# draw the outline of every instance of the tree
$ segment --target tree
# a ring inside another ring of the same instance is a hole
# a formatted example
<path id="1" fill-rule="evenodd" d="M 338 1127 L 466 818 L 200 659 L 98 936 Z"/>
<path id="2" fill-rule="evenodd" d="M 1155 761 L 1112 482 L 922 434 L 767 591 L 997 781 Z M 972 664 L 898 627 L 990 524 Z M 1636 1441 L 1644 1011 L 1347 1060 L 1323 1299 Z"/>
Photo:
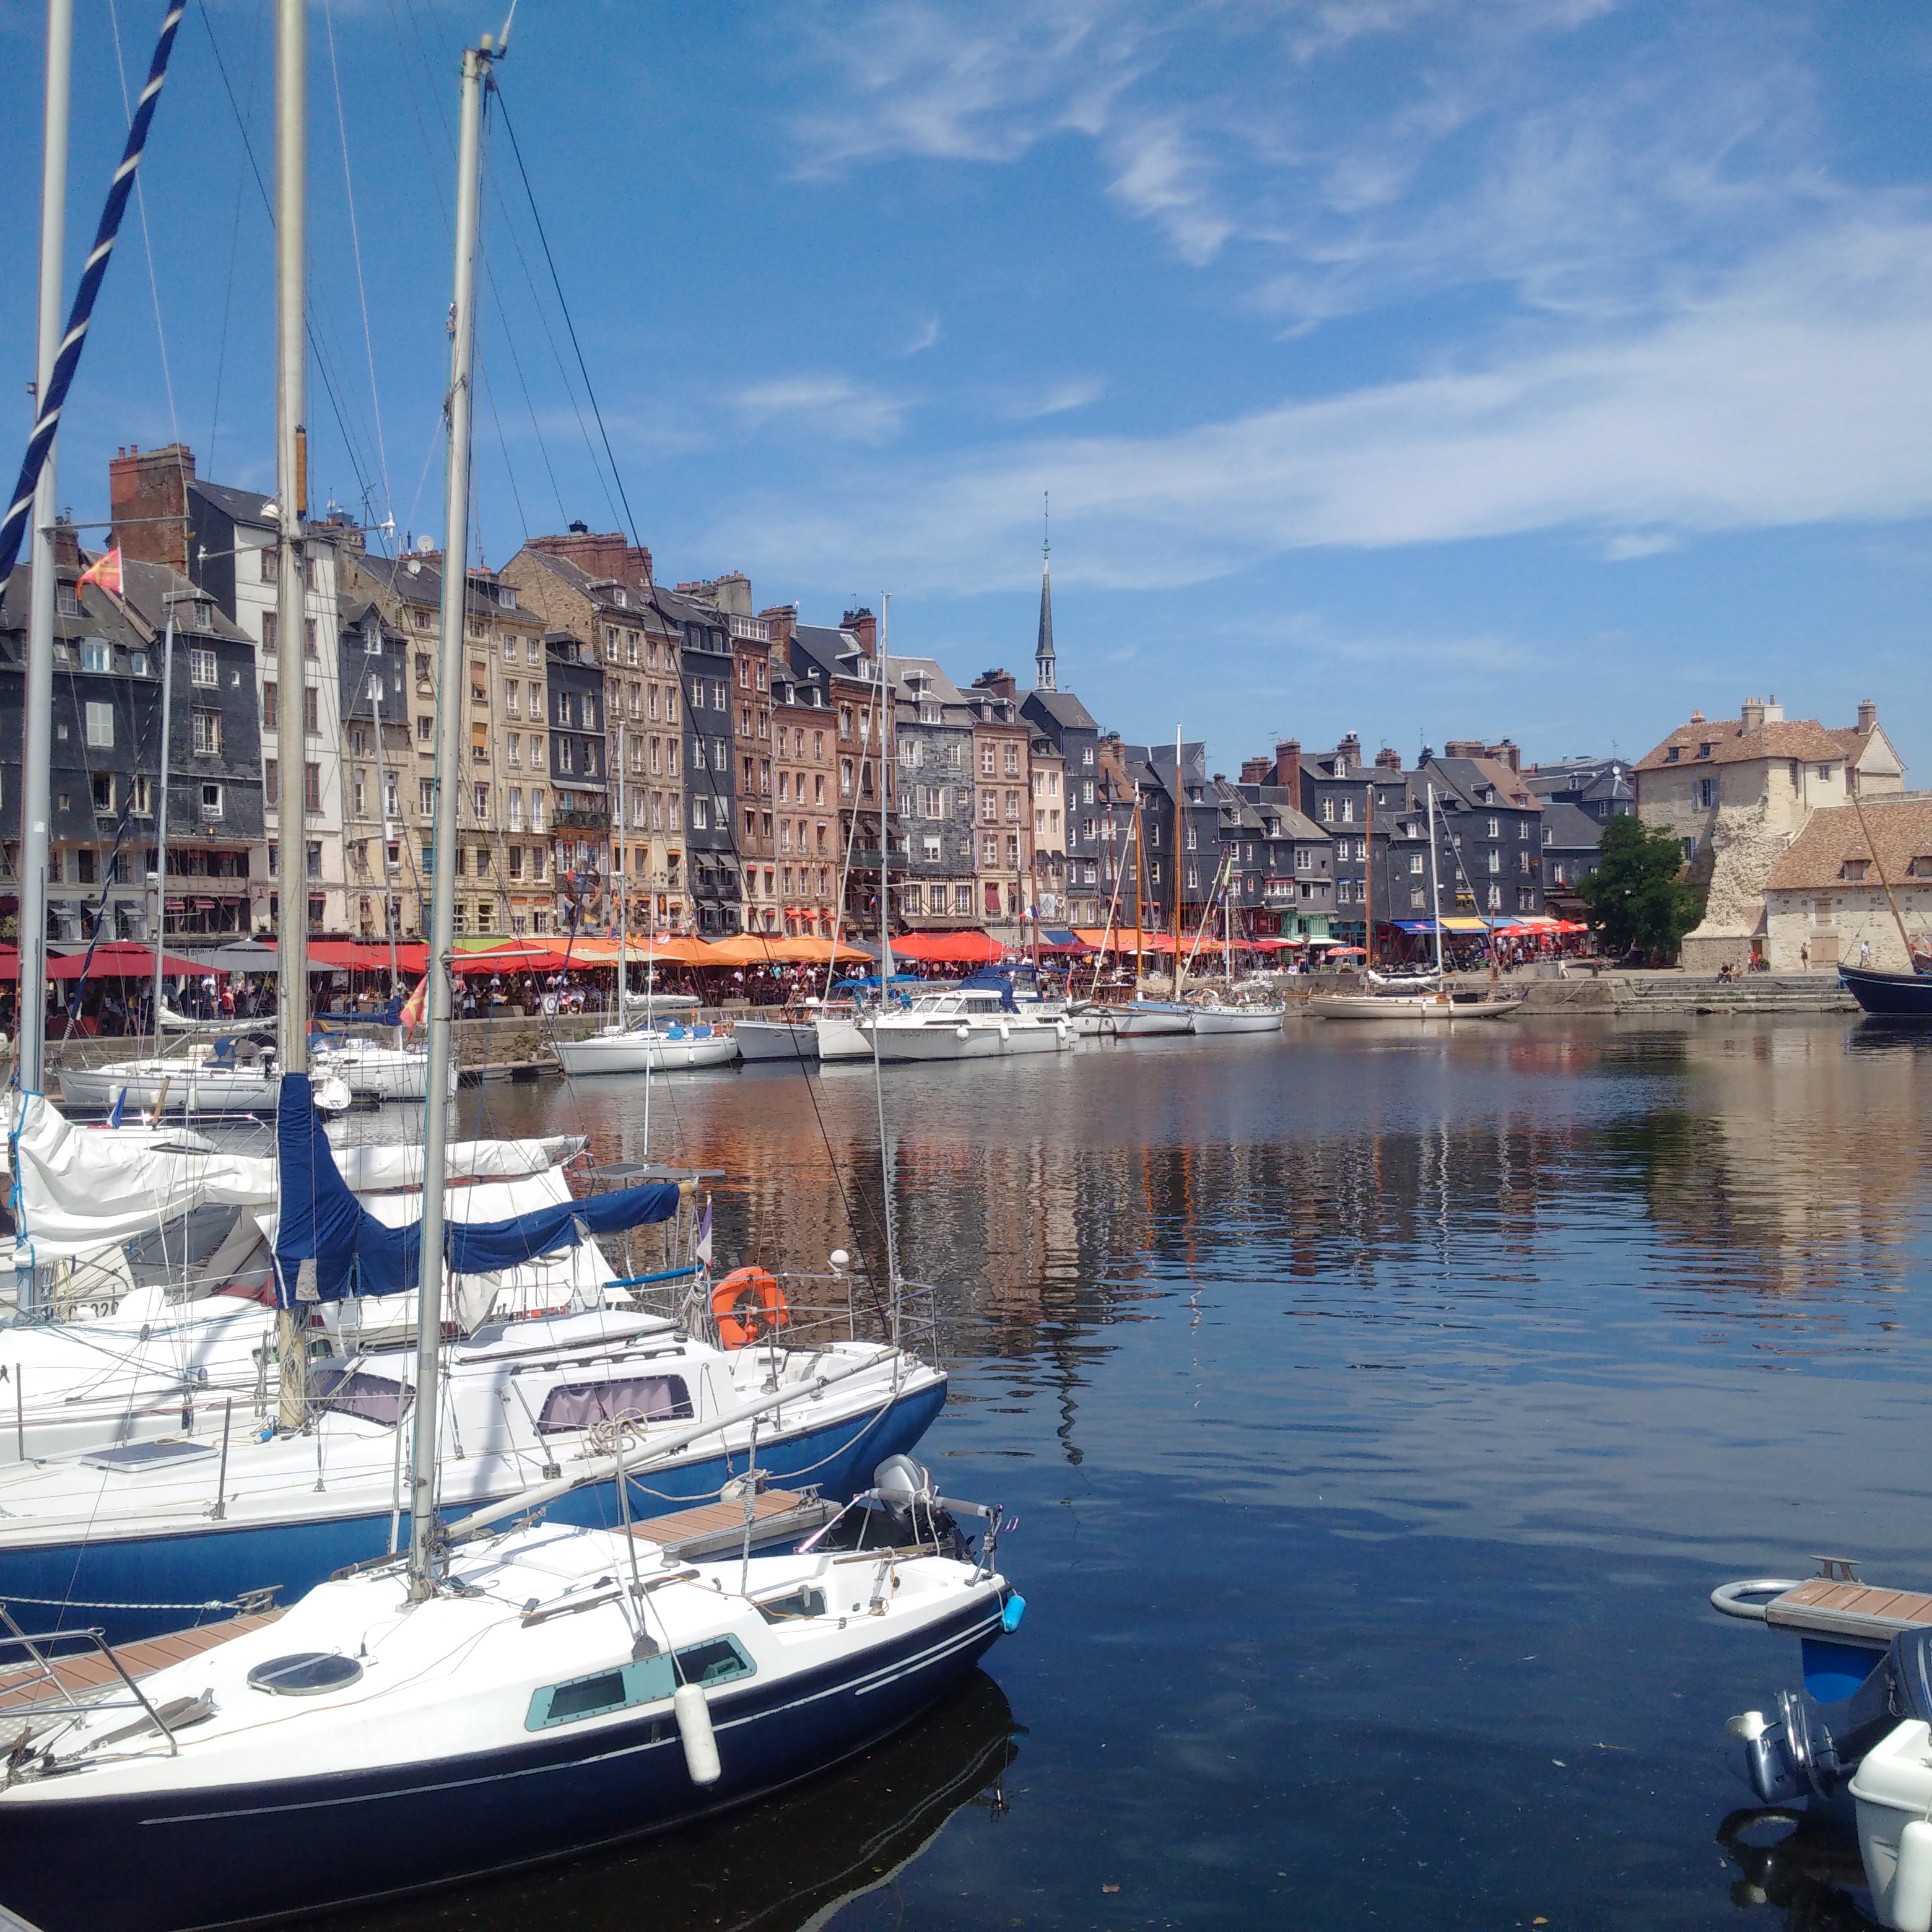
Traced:
<path id="1" fill-rule="evenodd" d="M 1611 818 L 1603 832 L 1597 868 L 1576 887 L 1606 951 L 1618 954 L 1635 947 L 1654 956 L 1674 956 L 1682 938 L 1701 918 L 1704 896 L 1684 878 L 1680 842 L 1665 830 L 1647 829 L 1632 814 Z"/>

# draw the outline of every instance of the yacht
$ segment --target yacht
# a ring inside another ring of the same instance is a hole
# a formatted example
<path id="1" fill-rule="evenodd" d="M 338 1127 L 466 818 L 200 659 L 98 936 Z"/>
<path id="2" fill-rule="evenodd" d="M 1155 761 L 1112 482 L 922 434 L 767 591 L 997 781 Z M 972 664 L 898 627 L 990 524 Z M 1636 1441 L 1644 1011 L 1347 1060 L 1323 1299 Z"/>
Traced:
<path id="1" fill-rule="evenodd" d="M 575 1041 L 556 1040 L 552 1046 L 566 1076 L 686 1070 L 727 1065 L 740 1058 L 740 1048 L 732 1034 L 721 1026 L 674 1023 L 668 1027 L 607 1028 L 593 1036 Z"/>
<path id="2" fill-rule="evenodd" d="M 1075 1043 L 1072 1027 L 1064 1017 L 1042 1018 L 1021 1010 L 1010 992 L 966 986 L 928 993 L 916 998 L 908 1009 L 868 1014 L 858 1024 L 868 1044 L 884 1060 L 965 1060 L 1067 1050 Z"/>

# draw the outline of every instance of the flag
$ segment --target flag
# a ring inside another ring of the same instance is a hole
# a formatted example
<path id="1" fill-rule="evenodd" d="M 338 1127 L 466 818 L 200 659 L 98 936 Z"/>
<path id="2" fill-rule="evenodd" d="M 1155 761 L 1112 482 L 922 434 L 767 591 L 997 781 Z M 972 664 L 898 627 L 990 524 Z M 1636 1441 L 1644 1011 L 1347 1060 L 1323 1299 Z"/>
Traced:
<path id="1" fill-rule="evenodd" d="M 81 574 L 76 585 L 76 591 L 92 582 L 117 596 L 122 595 L 123 588 L 122 550 L 116 545 Z"/>
<path id="2" fill-rule="evenodd" d="M 106 1124 L 110 1128 L 118 1128 L 122 1124 L 127 1097 L 128 1090 L 124 1084 L 117 1090 L 115 1099 Z"/>
<path id="3" fill-rule="evenodd" d="M 710 1197 L 707 1195 L 705 1208 L 701 1219 L 694 1252 L 698 1259 L 707 1268 L 710 1266 L 712 1252 L 712 1214 Z"/>
<path id="4" fill-rule="evenodd" d="M 425 1014 L 427 991 L 429 982 L 428 974 L 425 974 L 402 1007 L 400 1023 L 404 1028 L 412 1030 L 423 1024 Z"/>

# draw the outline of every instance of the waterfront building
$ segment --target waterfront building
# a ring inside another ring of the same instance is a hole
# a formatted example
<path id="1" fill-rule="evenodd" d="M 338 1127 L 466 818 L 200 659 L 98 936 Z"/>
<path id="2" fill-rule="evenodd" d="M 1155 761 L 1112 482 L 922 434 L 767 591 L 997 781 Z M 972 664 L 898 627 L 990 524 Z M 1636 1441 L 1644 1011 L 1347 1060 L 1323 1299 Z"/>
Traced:
<path id="1" fill-rule="evenodd" d="M 842 854 L 833 851 L 831 837 L 837 811 L 835 727 L 824 681 L 816 672 L 802 678 L 794 673 L 788 654 L 790 608 L 760 614 L 769 634 L 776 848 L 780 911 L 786 935 L 830 938 L 834 930 Z"/>
<path id="2" fill-rule="evenodd" d="M 274 744 L 276 692 L 281 676 L 301 676 L 304 691 L 304 755 L 301 773 L 284 773 L 272 750 L 262 758 L 265 837 L 251 850 L 250 922 L 256 929 L 272 929 L 278 916 L 273 849 L 282 833 L 282 791 L 302 801 L 288 830 L 304 841 L 310 928 L 334 934 L 349 931 L 344 866 L 338 637 L 338 562 L 347 524 L 333 518 L 308 524 L 304 541 L 304 609 L 299 641 L 278 638 L 279 516 L 268 497 L 199 478 L 192 450 L 178 443 L 143 452 L 131 445 L 109 461 L 112 538 L 124 557 L 163 565 L 196 584 L 253 645 L 258 733 Z"/>
<path id="3" fill-rule="evenodd" d="M 975 729 L 978 710 L 932 658 L 895 656 L 890 661 L 895 696 L 898 839 L 896 848 L 896 914 L 906 927 L 943 929 L 977 925 Z"/>
<path id="4" fill-rule="evenodd" d="M 622 836 L 604 841 L 604 876 L 622 878 L 629 896 L 628 929 L 638 933 L 684 932 L 689 928 L 683 825 L 685 752 L 681 724 L 680 632 L 652 604 L 652 554 L 618 532 L 593 533 L 580 521 L 562 534 L 533 538 L 503 567 L 502 579 L 516 586 L 520 601 L 552 634 L 568 634 L 595 658 L 602 670 L 606 727 L 604 770 L 613 772 L 623 742 L 627 820 Z M 578 838 L 573 833 L 568 847 L 573 866 Z M 607 923 L 616 922 L 614 902 Z"/>
<path id="5" fill-rule="evenodd" d="M 1066 780 L 1064 758 L 1051 740 L 1035 728 L 1029 733 L 1028 758 L 1031 789 L 1031 860 L 1028 884 L 1032 922 L 1036 929 L 1042 922 L 1060 928 L 1070 920 L 1071 901 L 1068 888 L 1070 862 L 1066 849 L 1067 810 L 1064 794 Z"/>
<path id="6" fill-rule="evenodd" d="M 344 718 L 343 755 L 347 770 L 344 830 L 350 925 L 358 938 L 378 938 L 421 932 L 424 893 L 404 814 L 404 785 L 416 769 L 409 696 L 410 638 L 384 617 L 382 598 L 356 596 L 350 586 L 361 572 L 346 568 L 338 623 L 339 682 Z"/>
<path id="7" fill-rule="evenodd" d="M 1335 839 L 1299 808 L 1295 789 L 1271 782 L 1271 775 L 1250 778 L 1245 766 L 1243 782 L 1232 787 L 1218 776 L 1214 784 L 1223 802 L 1221 833 L 1223 850 L 1235 861 L 1236 932 L 1254 938 L 1319 939 L 1332 937 L 1336 910 L 1334 872 Z"/>
<path id="8" fill-rule="evenodd" d="M 697 934 L 708 939 L 729 935 L 742 930 L 744 880 L 736 845 L 736 784 L 733 754 L 732 693 L 736 671 L 728 616 L 714 606 L 658 586 L 652 592 L 652 606 L 677 634 L 682 697 L 686 881 Z"/>
<path id="9" fill-rule="evenodd" d="M 1573 915 L 1586 908 L 1576 892 L 1580 884 L 1596 870 L 1604 828 L 1608 818 L 1620 815 L 1612 811 L 1601 819 L 1588 808 L 1568 800 L 1544 799 L 1541 830 L 1543 883 L 1546 910 Z"/>
<path id="10" fill-rule="evenodd" d="M 879 881 L 893 813 L 894 697 L 884 683 L 877 646 L 876 620 L 868 609 L 847 611 L 838 628 L 802 625 L 790 610 L 785 647 L 793 674 L 808 682 L 816 670 L 836 721 L 833 755 L 836 760 L 838 815 L 834 836 L 837 865 L 844 868 L 850 855 L 841 929 L 848 938 L 878 939 L 883 926 Z"/>
<path id="11" fill-rule="evenodd" d="M 607 709 L 602 667 L 596 649 L 570 632 L 549 631 L 542 638 L 548 688 L 548 774 L 554 798 L 551 827 L 558 931 L 602 932 L 616 924 L 616 908 L 610 887 L 610 796 L 608 764 Z M 460 853 L 458 869 L 459 892 L 462 890 L 463 870 Z"/>
<path id="12" fill-rule="evenodd" d="M 1049 568 L 1044 559 L 1035 662 L 1035 687 L 1021 700 L 1021 716 L 1059 758 L 1064 798 L 1062 870 L 1041 883 L 1060 902 L 1060 910 L 1046 916 L 1069 924 L 1098 925 L 1104 914 L 1104 898 L 1100 874 L 1103 850 L 1101 836 L 1101 808 L 1097 794 L 1099 725 L 1076 694 L 1060 688 L 1054 634 Z"/>
<path id="13" fill-rule="evenodd" d="M 1901 919 L 1912 947 L 1932 951 L 1932 794 L 1920 793 L 1862 799 L 1862 812 L 1849 804 L 1816 808 L 1790 845 L 1774 860 L 1766 880 L 1762 951 L 1772 971 L 1831 970 L 1840 963 L 1900 973 L 1913 970 L 1913 962 L 1898 928 Z"/>
<path id="14" fill-rule="evenodd" d="M 981 674 L 968 693 L 974 712 L 974 753 L 977 803 L 975 822 L 976 907 L 980 916 L 995 938 L 1016 944 L 1025 912 L 1031 868 L 1030 783 L 1028 767 L 1032 731 L 1019 716 L 1017 682 L 1010 673 L 998 668 Z"/>
<path id="15" fill-rule="evenodd" d="M 1521 781 L 1515 746 L 1508 740 L 1486 747 L 1479 741 L 1450 741 L 1440 758 L 1425 748 L 1408 785 L 1411 800 L 1422 800 L 1426 838 L 1427 793 L 1432 788 L 1436 808 L 1435 836 L 1442 916 L 1496 924 L 1542 914 L 1542 802 Z"/>
<path id="16" fill-rule="evenodd" d="M 1629 762 L 1620 758 L 1578 758 L 1532 764 L 1522 768 L 1522 776 L 1527 787 L 1548 804 L 1566 804 L 1576 806 L 1601 824 L 1616 816 L 1635 813 L 1636 790 Z"/>
<path id="17" fill-rule="evenodd" d="M 1766 888 L 1773 865 L 1816 810 L 1901 792 L 1904 766 L 1879 722 L 1876 704 L 1862 702 L 1854 726 L 1828 729 L 1815 720 L 1787 720 L 1774 699 L 1746 698 L 1736 720 L 1708 720 L 1697 710 L 1634 766 L 1638 816 L 1646 826 L 1665 830 L 1681 842 L 1690 877 L 1706 890 L 1703 917 L 1682 943 L 1682 964 L 1696 971 L 1743 965 L 1765 949 Z"/>
<path id="18" fill-rule="evenodd" d="M 1146 855 L 1143 890 L 1148 903 L 1143 913 L 1148 925 L 1184 932 L 1197 930 L 1206 912 L 1220 859 L 1220 801 L 1210 792 L 1205 743 L 1193 740 L 1181 743 L 1178 766 L 1175 745 L 1123 746 L 1120 754 L 1126 778 L 1138 785 Z"/>

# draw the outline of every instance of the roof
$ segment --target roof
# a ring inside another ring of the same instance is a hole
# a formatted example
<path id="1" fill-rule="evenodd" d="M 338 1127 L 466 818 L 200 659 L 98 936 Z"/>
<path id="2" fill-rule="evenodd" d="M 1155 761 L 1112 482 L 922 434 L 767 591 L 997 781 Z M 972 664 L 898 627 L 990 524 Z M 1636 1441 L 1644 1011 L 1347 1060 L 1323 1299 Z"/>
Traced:
<path id="1" fill-rule="evenodd" d="M 665 614 L 655 608 L 655 586 L 621 582 L 615 578 L 594 578 L 573 560 L 526 544 L 511 560 L 512 563 L 524 560 L 542 567 L 604 613 L 630 624 L 647 628 L 653 617 L 663 622 Z M 622 593 L 623 602 L 617 602 L 618 592 Z"/>
<path id="2" fill-rule="evenodd" d="M 837 628 L 799 625 L 792 630 L 791 644 L 820 667 L 829 676 L 856 677 L 856 664 L 864 652 L 856 634 Z"/>
<path id="3" fill-rule="evenodd" d="M 1766 890 L 1819 890 L 1841 889 L 1849 883 L 1842 870 L 1846 860 L 1876 860 L 1879 864 L 1863 883 L 1879 890 L 1878 868 L 1895 889 L 1913 875 L 1906 870 L 1916 859 L 1932 860 L 1932 796 L 1910 799 L 1882 799 L 1864 803 L 1862 825 L 1858 808 L 1850 806 L 1822 808 L 1814 811 L 1796 839 L 1774 861 L 1766 882 Z"/>
<path id="4" fill-rule="evenodd" d="M 1486 791 L 1494 794 L 1493 805 L 1510 809 L 1540 811 L 1544 802 L 1524 784 L 1520 775 L 1501 760 L 1486 758 L 1439 758 L 1427 760 L 1424 784 L 1432 777 L 1450 794 L 1450 802 L 1472 810 L 1490 808 L 1492 802 L 1482 796 Z"/>
<path id="5" fill-rule="evenodd" d="M 1562 801 L 1544 803 L 1542 821 L 1544 848 L 1554 850 L 1598 850 L 1604 826 L 1595 817 L 1571 802 Z"/>
<path id="6" fill-rule="evenodd" d="M 1742 719 L 1707 720 L 1696 717 L 1672 731 L 1631 769 L 1640 772 L 1693 764 L 1720 764 L 1782 758 L 1810 761 L 1843 760 L 1848 754 L 1839 734 L 1826 729 L 1815 720 L 1767 722 L 1750 733 L 1745 732 Z M 1708 755 L 1699 755 L 1706 743 L 1712 748 Z M 1673 746 L 1679 754 L 1674 760 L 1668 754 Z"/>
<path id="7" fill-rule="evenodd" d="M 140 620 L 159 636 L 165 629 L 170 596 L 174 597 L 178 637 L 185 632 L 232 642 L 250 643 L 248 635 L 223 614 L 211 592 L 199 589 L 166 565 L 128 559 L 123 562 L 123 599 Z M 207 613 L 205 622 L 192 616 L 193 608 L 198 606 Z M 184 621 L 184 607 L 190 612 Z"/>
<path id="8" fill-rule="evenodd" d="M 268 507 L 274 500 L 268 495 L 218 484 L 192 476 L 187 480 L 189 493 L 200 497 L 238 522 L 265 527 L 277 526 L 279 519 L 267 514 Z"/>
<path id="9" fill-rule="evenodd" d="M 1022 712 L 1036 707 L 1046 713 L 1061 730 L 1099 730 L 1098 723 L 1075 694 L 1070 691 L 1035 689 L 1024 694 L 1021 704 Z"/>
<path id="10" fill-rule="evenodd" d="M 1268 784 L 1244 784 L 1238 788 L 1244 795 L 1255 800 L 1258 807 L 1264 808 L 1264 816 L 1276 820 L 1280 829 L 1275 836 L 1333 843 L 1331 832 L 1301 812 L 1296 802 L 1296 794 L 1292 788 Z"/>
<path id="11" fill-rule="evenodd" d="M 902 657 L 896 655 L 891 661 L 892 681 L 897 697 L 902 701 L 934 700 L 944 706 L 970 707 L 968 700 L 935 660 L 920 657 Z M 916 692 L 910 686 L 914 675 L 922 675 L 922 688 Z M 964 718 L 956 722 L 963 726 L 972 720 Z"/>
<path id="12" fill-rule="evenodd" d="M 1531 791 L 1546 800 L 1558 794 L 1572 794 L 1580 800 L 1628 800 L 1634 796 L 1628 763 L 1620 758 L 1574 759 L 1532 768 L 1520 774 L 1522 784 Z"/>

